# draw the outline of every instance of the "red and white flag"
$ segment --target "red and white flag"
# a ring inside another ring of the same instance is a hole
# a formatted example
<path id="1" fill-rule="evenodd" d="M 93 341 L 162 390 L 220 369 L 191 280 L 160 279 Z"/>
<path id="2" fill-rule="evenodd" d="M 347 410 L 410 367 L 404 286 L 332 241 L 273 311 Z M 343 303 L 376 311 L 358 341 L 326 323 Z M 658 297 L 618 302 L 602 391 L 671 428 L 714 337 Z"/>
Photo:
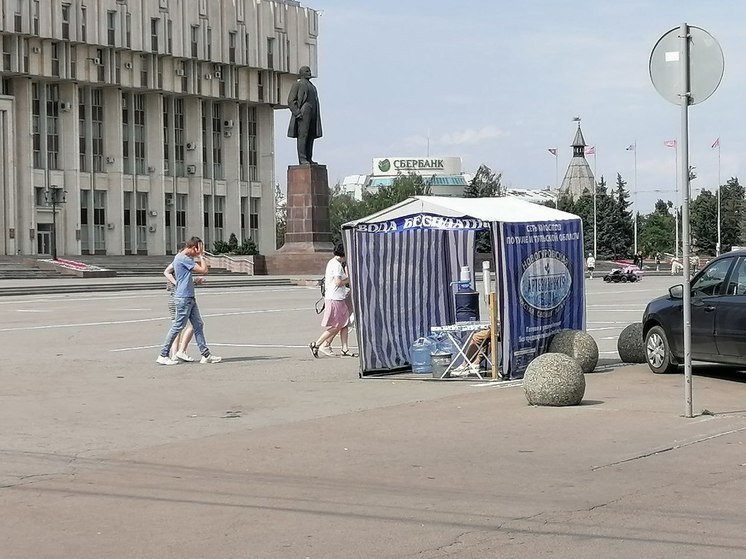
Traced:
<path id="1" fill-rule="evenodd" d="M 635 144 L 630 144 L 629 146 L 625 148 L 628 151 L 635 151 Z"/>
<path id="2" fill-rule="evenodd" d="M 674 148 L 678 147 L 677 146 L 677 142 L 674 138 L 673 140 L 669 140 L 664 142 L 665 147 Z"/>
<path id="3" fill-rule="evenodd" d="M 548 152 L 555 156 L 556 158 L 557 154 L 557 148 L 548 148 Z"/>
<path id="4" fill-rule="evenodd" d="M 584 148 L 584 154 L 587 155 L 594 155 L 595 153 L 595 146 L 588 146 Z"/>
<path id="5" fill-rule="evenodd" d="M 719 137 L 712 143 L 711 148 L 715 149 L 720 147 L 720 141 Z"/>

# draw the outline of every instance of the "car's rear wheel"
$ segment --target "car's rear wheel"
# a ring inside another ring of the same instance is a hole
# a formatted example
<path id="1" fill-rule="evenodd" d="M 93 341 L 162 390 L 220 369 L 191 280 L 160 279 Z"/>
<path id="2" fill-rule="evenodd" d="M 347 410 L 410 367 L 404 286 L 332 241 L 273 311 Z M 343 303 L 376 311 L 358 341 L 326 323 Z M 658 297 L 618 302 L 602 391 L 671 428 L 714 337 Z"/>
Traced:
<path id="1" fill-rule="evenodd" d="M 611 282 L 611 280 L 610 276 L 607 275 L 603 277 L 604 281 L 608 283 L 609 282 Z"/>
<path id="2" fill-rule="evenodd" d="M 677 371 L 678 366 L 673 359 L 668 341 L 665 332 L 661 326 L 653 326 L 647 333 L 645 339 L 645 349 L 646 359 L 650 368 L 654 373 L 661 374 L 669 374 Z"/>
<path id="3" fill-rule="evenodd" d="M 627 276 L 622 276 L 620 279 L 620 280 L 622 283 L 626 283 L 628 280 Z"/>

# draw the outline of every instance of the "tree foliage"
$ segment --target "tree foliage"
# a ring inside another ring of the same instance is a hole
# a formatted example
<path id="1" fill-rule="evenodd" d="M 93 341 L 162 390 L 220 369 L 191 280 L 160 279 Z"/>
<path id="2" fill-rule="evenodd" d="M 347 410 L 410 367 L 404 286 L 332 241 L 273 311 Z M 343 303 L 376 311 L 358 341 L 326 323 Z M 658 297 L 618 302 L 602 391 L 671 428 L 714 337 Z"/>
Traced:
<path id="1" fill-rule="evenodd" d="M 496 174 L 487 166 L 483 164 L 478 169 L 471 181 L 465 188 L 463 198 L 478 198 L 502 196 L 501 173 Z M 475 251 L 481 253 L 489 253 L 492 251 L 490 231 L 480 231 L 476 233 L 475 244 Z"/>

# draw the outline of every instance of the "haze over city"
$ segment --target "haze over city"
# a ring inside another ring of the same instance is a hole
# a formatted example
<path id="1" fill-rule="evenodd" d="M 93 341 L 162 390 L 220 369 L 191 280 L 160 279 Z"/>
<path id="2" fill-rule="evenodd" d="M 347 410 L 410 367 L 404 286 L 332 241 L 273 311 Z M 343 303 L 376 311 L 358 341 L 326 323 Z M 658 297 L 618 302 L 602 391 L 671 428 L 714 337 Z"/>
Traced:
<path id="1" fill-rule="evenodd" d="M 649 55 L 661 35 L 683 22 L 705 29 L 719 41 L 725 57 L 725 74 L 718 90 L 707 100 L 690 110 L 690 161 L 698 176 L 691 188 L 714 188 L 718 181 L 718 150 L 711 147 L 719 137 L 721 183 L 743 171 L 740 155 L 746 147 L 742 138 L 739 105 L 746 74 L 742 44 L 746 34 L 741 23 L 746 17 L 746 5 L 719 0 L 705 3 L 686 0 L 574 3 L 536 2 L 507 3 L 380 0 L 374 3 L 352 3 L 339 0 L 316 0 L 304 3 L 320 12 L 318 87 L 324 124 L 324 137 L 316 143 L 316 160 L 328 166 L 331 185 L 348 175 L 370 172 L 372 158 L 391 155 L 420 156 L 429 155 L 462 157 L 467 173 L 484 164 L 501 173 L 503 185 L 516 188 L 547 188 L 561 181 L 571 157 L 576 115 L 580 117 L 586 141 L 597 153 L 588 157 L 589 165 L 613 184 L 619 171 L 631 191 L 635 189 L 635 153 L 637 202 L 640 212 L 650 212 L 657 199 L 675 200 L 676 150 L 664 144 L 680 136 L 680 109 L 664 100 L 653 87 L 648 72 Z M 276 111 L 277 178 L 284 186 L 286 165 L 293 163 L 295 143 L 284 137 L 290 111 Z M 550 154 L 549 149 L 558 148 L 557 160 Z M 625 149 L 635 143 L 636 151 Z"/>

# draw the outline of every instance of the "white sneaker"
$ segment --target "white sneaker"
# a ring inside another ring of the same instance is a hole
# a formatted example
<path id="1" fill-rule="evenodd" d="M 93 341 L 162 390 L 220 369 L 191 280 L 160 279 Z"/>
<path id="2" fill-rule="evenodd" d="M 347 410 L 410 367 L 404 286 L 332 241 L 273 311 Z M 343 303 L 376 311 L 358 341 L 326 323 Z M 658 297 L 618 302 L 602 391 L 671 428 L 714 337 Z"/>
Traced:
<path id="1" fill-rule="evenodd" d="M 161 356 L 159 355 L 156 361 L 157 364 L 166 365 L 175 365 L 179 364 L 179 361 L 171 358 L 167 356 Z"/>
<path id="2" fill-rule="evenodd" d="M 185 352 L 180 351 L 175 353 L 174 357 L 179 360 L 186 362 L 192 362 L 195 360 Z"/>
<path id="3" fill-rule="evenodd" d="M 220 363 L 222 360 L 222 358 L 211 354 L 212 355 L 206 356 L 202 356 L 200 360 L 201 365 L 202 364 L 211 364 Z"/>

